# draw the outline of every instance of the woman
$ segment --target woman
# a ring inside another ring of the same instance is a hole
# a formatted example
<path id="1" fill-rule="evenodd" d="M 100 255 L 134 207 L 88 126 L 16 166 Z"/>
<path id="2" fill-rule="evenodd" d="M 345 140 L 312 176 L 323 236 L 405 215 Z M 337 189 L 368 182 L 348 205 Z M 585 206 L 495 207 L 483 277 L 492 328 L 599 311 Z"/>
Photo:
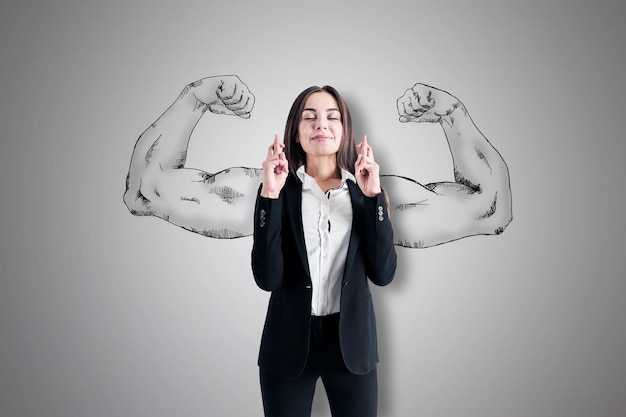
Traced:
<path id="1" fill-rule="evenodd" d="M 396 267 L 396 256 L 385 197 L 380 185 L 379 168 L 365 136 L 359 146 L 361 153 L 357 156 L 350 113 L 344 100 L 333 87 L 309 87 L 297 97 L 291 108 L 286 125 L 284 146 L 276 135 L 263 164 L 263 183 L 256 201 L 252 267 L 257 286 L 271 293 L 259 354 L 260 380 L 265 415 L 269 417 L 286 416 L 292 417 L 309 416 L 317 378 L 322 378 L 333 416 L 375 416 L 377 409 L 377 385 L 376 364 L 378 360 L 375 316 L 367 278 L 377 285 L 387 285 L 393 278 Z"/>

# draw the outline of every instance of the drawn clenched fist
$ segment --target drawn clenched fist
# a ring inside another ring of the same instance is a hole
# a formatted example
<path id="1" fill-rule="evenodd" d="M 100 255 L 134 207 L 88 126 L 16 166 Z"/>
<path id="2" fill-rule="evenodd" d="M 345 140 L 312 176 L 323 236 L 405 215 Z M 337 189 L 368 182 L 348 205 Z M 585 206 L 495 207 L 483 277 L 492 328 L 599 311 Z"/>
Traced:
<path id="1" fill-rule="evenodd" d="M 235 115 L 244 118 L 249 118 L 253 109 L 255 98 L 245 83 L 236 75 L 218 76 L 208 77 L 192 83 L 188 87 L 188 92 L 192 92 L 200 105 L 204 105 L 205 109 L 215 114 Z"/>
<path id="2" fill-rule="evenodd" d="M 404 95 L 397 99 L 397 106 L 400 122 L 440 122 L 442 117 L 450 116 L 458 107 L 463 107 L 463 104 L 455 97 L 447 92 L 421 83 L 417 83 L 411 88 L 406 90 Z"/>

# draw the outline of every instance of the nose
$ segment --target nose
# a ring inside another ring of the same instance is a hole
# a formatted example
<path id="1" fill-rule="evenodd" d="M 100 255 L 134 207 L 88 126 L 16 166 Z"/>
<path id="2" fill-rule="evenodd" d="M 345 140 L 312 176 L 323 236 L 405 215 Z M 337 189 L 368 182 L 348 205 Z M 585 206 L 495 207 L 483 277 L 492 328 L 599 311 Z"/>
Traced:
<path id="1" fill-rule="evenodd" d="M 326 123 L 323 119 L 320 118 L 320 120 L 318 120 L 316 126 L 316 130 L 326 129 L 327 128 Z"/>

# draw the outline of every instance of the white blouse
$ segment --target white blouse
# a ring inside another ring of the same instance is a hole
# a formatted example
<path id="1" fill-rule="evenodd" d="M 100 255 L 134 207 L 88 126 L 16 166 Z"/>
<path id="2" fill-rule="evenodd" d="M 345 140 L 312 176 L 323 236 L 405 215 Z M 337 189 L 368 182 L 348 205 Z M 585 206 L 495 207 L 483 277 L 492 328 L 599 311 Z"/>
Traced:
<path id="1" fill-rule="evenodd" d="M 330 190 L 325 194 L 315 180 L 305 172 L 304 166 L 300 166 L 296 173 L 302 182 L 302 214 L 305 243 L 312 282 L 312 297 L 311 314 L 317 316 L 322 316 L 340 312 L 341 287 L 352 226 L 352 208 L 350 196 L 346 180 L 350 179 L 356 182 L 353 175 L 342 169 L 342 181 L 339 187 Z"/>

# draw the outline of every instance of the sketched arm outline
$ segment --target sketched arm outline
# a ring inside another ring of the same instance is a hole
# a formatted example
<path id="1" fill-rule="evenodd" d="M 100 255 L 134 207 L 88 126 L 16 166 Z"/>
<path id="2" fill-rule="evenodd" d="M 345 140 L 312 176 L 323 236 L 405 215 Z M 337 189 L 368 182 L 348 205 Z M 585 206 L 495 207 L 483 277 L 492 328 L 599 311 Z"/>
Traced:
<path id="1" fill-rule="evenodd" d="M 213 174 L 184 166 L 191 133 L 204 113 L 235 115 L 246 119 L 250 117 L 255 99 L 247 86 L 235 75 L 208 77 L 186 86 L 176 100 L 138 139 L 133 152 L 123 200 L 131 213 L 140 216 L 155 216 L 193 232 L 209 237 L 227 239 L 253 235 L 253 209 L 262 179 L 262 169 L 241 167 L 228 168 Z M 381 182 L 389 197 L 391 217 L 396 245 L 411 248 L 426 248 L 474 235 L 501 234 L 512 219 L 512 203 L 508 168 L 500 154 L 476 127 L 463 103 L 445 91 L 418 82 L 396 101 L 401 122 L 439 123 L 446 136 L 454 164 L 454 182 L 437 182 L 423 185 L 412 179 L 393 175 L 381 175 Z"/>
<path id="2" fill-rule="evenodd" d="M 508 167 L 500 154 L 490 143 L 475 125 L 463 103 L 447 92 L 418 82 L 396 101 L 401 122 L 439 123 L 445 134 L 454 164 L 454 182 L 438 182 L 422 185 L 412 179 L 391 175 L 383 176 L 382 181 L 390 196 L 391 216 L 397 245 L 412 248 L 423 248 L 437 245 L 470 236 L 501 234 L 512 219 L 512 200 Z"/>
<path id="3" fill-rule="evenodd" d="M 149 127 L 142 133 L 135 145 L 126 182 L 124 201 L 131 213 L 138 216 L 155 216 L 188 230 L 205 236 L 217 238 L 233 238 L 251 235 L 253 207 L 262 174 L 261 169 L 240 167 L 229 168 L 213 174 L 200 170 L 185 167 L 188 144 L 194 128 L 206 111 L 215 114 L 233 115 L 246 119 L 250 117 L 256 98 L 237 75 L 208 77 L 187 85 L 173 104 Z"/>

